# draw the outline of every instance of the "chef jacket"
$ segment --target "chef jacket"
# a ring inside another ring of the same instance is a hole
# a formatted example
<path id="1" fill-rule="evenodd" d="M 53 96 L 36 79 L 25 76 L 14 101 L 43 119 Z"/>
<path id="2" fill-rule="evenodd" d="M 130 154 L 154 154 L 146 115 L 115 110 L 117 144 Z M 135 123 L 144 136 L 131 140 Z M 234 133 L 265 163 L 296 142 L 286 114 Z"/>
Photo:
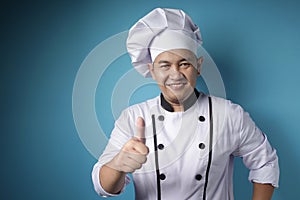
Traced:
<path id="1" fill-rule="evenodd" d="M 92 175 L 95 191 L 102 196 L 116 196 L 105 191 L 99 181 L 99 173 L 101 166 L 110 161 L 121 149 L 126 142 L 133 137 L 136 131 L 136 120 L 139 116 L 145 119 L 145 129 L 146 145 L 149 149 L 146 163 L 132 174 L 135 190 L 136 199 L 148 200 L 159 199 L 186 199 L 233 200 L 233 162 L 235 156 L 242 157 L 244 165 L 250 170 L 248 181 L 260 183 L 268 183 L 278 188 L 279 174 L 278 157 L 268 141 L 266 135 L 257 127 L 248 114 L 240 106 L 222 98 L 206 95 L 195 90 L 196 98 L 193 94 L 184 103 L 185 112 L 173 112 L 172 108 L 162 95 L 139 104 L 131 106 L 124 110 L 116 122 L 107 146 L 104 152 L 94 166 Z M 121 193 L 130 181 L 130 177 L 126 176 L 124 186 Z"/>

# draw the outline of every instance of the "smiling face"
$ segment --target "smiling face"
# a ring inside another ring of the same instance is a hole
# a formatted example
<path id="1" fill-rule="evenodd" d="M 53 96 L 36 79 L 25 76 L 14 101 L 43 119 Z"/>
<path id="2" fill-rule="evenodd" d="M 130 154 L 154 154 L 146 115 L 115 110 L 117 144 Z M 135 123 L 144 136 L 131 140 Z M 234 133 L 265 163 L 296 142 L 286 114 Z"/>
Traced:
<path id="1" fill-rule="evenodd" d="M 196 57 L 191 51 L 183 49 L 176 49 L 174 50 L 166 51 L 159 54 L 155 59 L 153 64 L 149 64 L 149 69 L 153 79 L 157 82 L 160 89 L 164 97 L 170 104 L 174 106 L 179 105 L 193 93 L 196 83 L 197 78 L 200 74 L 200 70 L 203 59 L 201 56 L 198 60 Z"/>

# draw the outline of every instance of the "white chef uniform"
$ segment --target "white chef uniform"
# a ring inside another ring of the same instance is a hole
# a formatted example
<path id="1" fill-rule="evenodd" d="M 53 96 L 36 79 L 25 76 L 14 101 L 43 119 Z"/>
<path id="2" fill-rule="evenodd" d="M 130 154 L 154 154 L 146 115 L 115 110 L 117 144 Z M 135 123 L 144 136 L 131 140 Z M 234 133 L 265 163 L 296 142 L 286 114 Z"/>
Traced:
<path id="1" fill-rule="evenodd" d="M 212 128 L 210 125 L 209 104 L 207 95 L 200 93 L 198 99 L 184 112 L 170 112 L 166 102 L 161 96 L 130 107 L 124 111 L 116 123 L 107 147 L 93 170 L 93 180 L 96 192 L 104 196 L 115 196 L 104 191 L 99 182 L 99 171 L 102 165 L 110 161 L 120 150 L 127 141 L 134 136 L 136 119 L 140 116 L 145 119 L 146 131 L 146 143 L 150 151 L 147 162 L 133 174 L 135 189 L 136 199 L 156 199 L 159 191 L 162 199 L 202 199 L 205 194 L 206 199 L 223 200 L 233 200 L 233 185 L 232 180 L 234 156 L 242 157 L 246 167 L 250 169 L 249 180 L 258 183 L 269 183 L 278 188 L 279 167 L 276 152 L 270 145 L 265 134 L 259 130 L 246 112 L 238 105 L 217 97 L 212 97 L 212 113 L 213 119 Z M 152 116 L 155 116 L 157 153 L 159 169 L 158 177 L 155 165 L 155 153 Z M 126 184 L 129 184 L 129 177 L 126 177 Z M 213 131 L 212 138 L 210 138 L 211 127 Z M 212 140 L 211 151 L 209 145 Z M 211 159 L 209 168 L 209 159 Z"/>
<path id="2" fill-rule="evenodd" d="M 136 199 L 146 200 L 161 199 L 171 200 L 176 199 L 233 200 L 233 158 L 237 156 L 242 157 L 245 165 L 250 171 L 249 180 L 258 183 L 268 183 L 278 188 L 279 170 L 276 150 L 271 147 L 266 136 L 256 126 L 248 114 L 238 105 L 221 98 L 206 95 L 196 90 L 184 103 L 184 112 L 173 112 L 171 105 L 166 101 L 162 95 L 139 104 L 131 106 L 124 111 L 116 122 L 106 149 L 93 168 L 92 176 L 95 189 L 98 194 L 104 196 L 116 196 L 106 192 L 101 186 L 99 179 L 100 168 L 111 160 L 122 148 L 124 144 L 134 136 L 136 129 L 135 122 L 138 117 L 145 118 L 145 128 L 146 144 L 150 151 L 147 157 L 147 161 L 141 168 L 133 173 L 133 178 Z M 147 63 L 152 63 L 157 55 L 164 51 L 178 48 L 191 50 L 197 56 L 197 48 L 202 42 L 199 29 L 183 11 L 179 10 L 158 8 L 154 10 L 140 20 L 131 28 L 127 41 L 127 48 L 132 60 L 133 66 L 145 77 L 151 76 L 147 67 Z M 131 179 L 126 175 L 125 183 L 122 192 Z"/>

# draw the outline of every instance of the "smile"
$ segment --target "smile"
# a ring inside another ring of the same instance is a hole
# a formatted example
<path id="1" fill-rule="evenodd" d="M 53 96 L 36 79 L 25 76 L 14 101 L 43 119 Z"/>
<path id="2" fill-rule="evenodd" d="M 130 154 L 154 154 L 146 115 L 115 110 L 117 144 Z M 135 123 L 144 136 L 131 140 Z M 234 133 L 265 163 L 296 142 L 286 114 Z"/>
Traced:
<path id="1" fill-rule="evenodd" d="M 169 87 L 170 87 L 170 88 L 175 90 L 180 89 L 181 89 L 188 83 L 182 82 L 178 83 L 170 83 L 165 85 Z"/>
<path id="2" fill-rule="evenodd" d="M 170 83 L 165 85 L 170 86 L 176 85 L 174 86 L 179 85 L 185 85 L 187 83 L 184 82 L 180 83 L 182 82 L 178 83 Z"/>

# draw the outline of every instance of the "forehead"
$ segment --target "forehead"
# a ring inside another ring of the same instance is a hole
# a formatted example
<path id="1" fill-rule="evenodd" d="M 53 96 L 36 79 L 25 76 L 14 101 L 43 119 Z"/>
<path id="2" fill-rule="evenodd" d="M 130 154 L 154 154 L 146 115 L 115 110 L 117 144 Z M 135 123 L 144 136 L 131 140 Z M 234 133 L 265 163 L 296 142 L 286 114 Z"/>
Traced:
<path id="1" fill-rule="evenodd" d="M 173 62 L 175 62 L 184 59 L 191 62 L 195 60 L 196 58 L 195 54 L 192 52 L 188 50 L 184 49 L 176 49 L 172 50 L 169 50 L 161 53 L 156 57 L 154 62 L 158 62 L 162 60 L 164 61 Z"/>

